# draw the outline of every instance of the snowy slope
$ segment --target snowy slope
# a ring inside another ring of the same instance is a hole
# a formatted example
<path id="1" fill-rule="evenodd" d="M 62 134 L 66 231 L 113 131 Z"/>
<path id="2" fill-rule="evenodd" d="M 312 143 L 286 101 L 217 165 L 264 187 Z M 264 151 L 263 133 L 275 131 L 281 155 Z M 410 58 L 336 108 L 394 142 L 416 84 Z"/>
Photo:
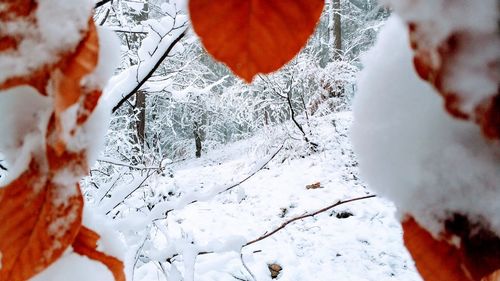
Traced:
<path id="1" fill-rule="evenodd" d="M 400 225 L 394 217 L 395 210 L 392 204 L 380 198 L 373 198 L 342 205 L 314 217 L 295 222 L 268 238 L 242 249 L 243 259 L 251 274 L 243 267 L 239 251 L 204 254 L 197 256 L 193 279 L 198 281 L 219 280 L 272 280 L 267 264 L 277 263 L 283 268 L 277 280 L 332 280 L 336 281 L 351 280 L 421 280 L 415 270 L 412 262 L 403 245 Z M 301 151 L 283 149 L 267 167 L 239 186 L 206 202 L 191 204 L 184 208 L 169 213 L 166 225 L 169 232 L 181 237 L 192 239 L 195 245 L 213 245 L 215 241 L 235 240 L 235 250 L 243 242 L 252 240 L 275 229 L 285 221 L 308 212 L 314 211 L 341 200 L 373 194 L 357 177 L 357 167 L 348 139 L 348 130 L 351 120 L 351 113 L 339 113 L 312 122 L 313 140 L 320 144 L 320 151 L 311 155 L 298 155 Z M 200 159 L 192 159 L 172 165 L 173 178 L 166 177 L 159 181 L 156 188 L 163 189 L 165 193 L 188 193 L 192 189 L 207 189 L 227 183 L 237 182 L 246 177 L 264 153 L 262 148 L 263 136 L 257 136 L 208 153 Z M 189 264 L 190 254 L 185 251 L 184 255 L 173 258 L 174 264 L 184 276 L 173 274 L 171 268 L 167 279 L 158 265 L 152 262 L 139 265 L 135 272 L 135 280 L 146 281 L 152 280 L 189 280 L 192 273 L 186 272 L 184 266 Z M 163 236 L 159 234 L 153 238 L 157 253 L 149 252 L 149 256 L 162 255 L 161 250 L 169 247 Z M 306 185 L 320 181 L 322 189 L 306 189 Z M 339 218 L 343 212 L 352 213 L 351 217 Z M 197 246 L 192 252 L 198 252 L 204 249 Z"/>

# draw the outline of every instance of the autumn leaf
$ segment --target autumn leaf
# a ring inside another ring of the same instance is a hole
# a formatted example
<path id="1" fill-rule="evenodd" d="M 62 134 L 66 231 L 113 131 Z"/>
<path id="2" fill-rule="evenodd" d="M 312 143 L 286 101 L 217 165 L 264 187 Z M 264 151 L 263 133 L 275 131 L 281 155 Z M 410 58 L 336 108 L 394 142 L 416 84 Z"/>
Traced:
<path id="1" fill-rule="evenodd" d="M 62 153 L 65 145 L 60 136 L 64 134 L 62 126 L 64 117 L 60 115 L 70 107 L 81 100 L 85 103 L 80 107 L 84 113 L 90 114 L 93 110 L 99 99 L 101 92 L 90 89 L 82 89 L 81 82 L 83 78 L 94 70 L 98 63 L 99 43 L 96 28 L 91 18 L 89 24 L 89 30 L 73 54 L 61 62 L 58 69 L 55 70 L 55 75 L 53 75 L 55 101 L 54 109 L 56 120 L 56 137 L 57 141 L 54 145 L 58 153 Z M 93 106 L 86 108 L 89 95 L 92 96 Z M 84 122 L 78 122 L 78 126 Z"/>
<path id="2" fill-rule="evenodd" d="M 465 274 L 462 269 L 462 264 L 459 257 L 459 251 L 448 243 L 443 241 L 436 241 L 426 230 L 419 226 L 412 217 L 403 223 L 404 235 L 404 241 L 406 246 L 413 258 L 417 268 L 424 280 L 429 281 L 472 281 Z"/>
<path id="3" fill-rule="evenodd" d="M 486 277 L 481 280 L 482 281 L 500 281 L 500 269 L 498 270 Z"/>
<path id="4" fill-rule="evenodd" d="M 84 201 L 77 181 L 88 172 L 86 148 L 76 151 L 68 150 L 65 135 L 72 134 L 85 123 L 97 104 L 101 94 L 100 89 L 88 88 L 81 81 L 97 67 L 99 46 L 97 31 L 90 17 L 87 31 L 82 32 L 81 40 L 74 50 L 64 52 L 56 63 L 45 64 L 25 76 L 11 77 L 0 85 L 0 90 L 9 89 L 17 86 L 30 85 L 41 94 L 53 97 L 53 105 L 45 136 L 45 148 L 38 151 L 31 156 L 30 164 L 19 177 L 0 190 L 0 280 L 19 281 L 27 280 L 39 273 L 56 261 L 72 244 L 75 251 L 107 266 L 118 281 L 125 281 L 122 262 L 96 250 L 99 236 L 92 231 L 82 226 L 82 214 Z M 27 0 L 29 9 L 18 9 L 16 5 L 7 5 L 7 12 L 0 12 L 0 20 L 11 17 L 24 17 L 34 13 L 37 6 L 35 1 Z M 7 52 L 16 49 L 22 38 L 0 37 L 0 51 Z M 69 115 L 76 120 L 69 120 L 63 113 L 73 105 L 77 106 L 76 116 Z M 71 124 L 63 129 L 62 123 Z"/>
<path id="5" fill-rule="evenodd" d="M 64 186 L 52 183 L 41 168 L 33 159 L 28 170 L 17 179 L 7 186 L 0 189 L 0 237 L 0 253 L 2 253 L 2 266 L 0 270 L 0 280 L 19 281 L 27 280 L 40 272 L 59 258 L 75 238 L 80 228 L 83 205 L 83 198 L 76 183 L 73 187 Z"/>
<path id="6" fill-rule="evenodd" d="M 479 125 L 485 137 L 492 140 L 500 140 L 500 88 L 493 89 L 481 99 L 473 104 L 469 104 L 468 99 L 476 95 L 482 89 L 477 87 L 472 90 L 465 87 L 459 88 L 455 87 L 457 83 L 453 78 L 456 73 L 465 72 L 470 68 L 474 68 L 473 74 L 485 81 L 499 81 L 500 75 L 498 64 L 498 56 L 484 56 L 482 64 L 473 66 L 461 63 L 460 57 L 469 57 L 473 51 L 476 56 L 482 53 L 483 44 L 497 44 L 500 32 L 482 34 L 482 43 L 474 42 L 478 40 L 471 31 L 462 31 L 451 34 L 434 47 L 428 38 L 433 36 L 429 29 L 414 23 L 408 23 L 411 48 L 415 51 L 413 62 L 416 71 L 420 78 L 430 83 L 444 99 L 444 105 L 447 112 L 456 118 L 472 121 Z M 485 84 L 484 88 L 489 89 Z"/>
<path id="7" fill-rule="evenodd" d="M 62 112 L 77 102 L 82 94 L 81 83 L 82 78 L 94 70 L 98 62 L 98 38 L 96 28 L 93 22 L 89 22 L 89 31 L 78 46 L 76 50 L 64 63 L 61 67 L 60 73 L 55 80 L 55 90 L 56 94 L 55 99 L 55 107 L 56 113 Z"/>
<path id="8" fill-rule="evenodd" d="M 500 268 L 500 240 L 494 235 L 476 226 L 472 226 L 462 223 L 465 221 L 462 216 L 455 216 L 455 218 L 446 222 L 447 228 L 447 232 L 442 234 L 439 240 L 434 238 L 428 231 L 423 228 L 411 217 L 403 222 L 404 238 L 405 245 L 414 259 L 417 269 L 425 281 L 478 281 L 485 280 L 496 281 L 499 273 L 493 273 Z M 452 233 L 454 227 L 448 227 L 454 224 L 459 226 L 457 228 L 462 236 L 457 236 L 459 233 Z M 449 241 L 457 241 L 452 244 Z M 457 225 L 457 221 L 462 222 Z"/>
<path id="9" fill-rule="evenodd" d="M 124 268 L 123 263 L 117 259 L 111 256 L 105 254 L 101 252 L 97 251 L 97 243 L 100 238 L 98 234 L 91 230 L 85 227 L 82 227 L 73 244 L 73 248 L 75 252 L 81 255 L 86 256 L 91 259 L 98 261 L 105 265 L 112 273 L 116 281 L 125 281 Z"/>
<path id="10" fill-rule="evenodd" d="M 280 1 L 258 0 L 227 0 L 223 1 L 201 0 L 189 0 L 189 6 L 191 21 L 195 31 L 200 37 L 205 48 L 214 58 L 227 64 L 233 72 L 249 83 L 260 72 L 265 74 L 275 71 L 291 60 L 302 48 L 313 31 L 320 17 L 324 4 L 324 0 L 284 0 Z"/>

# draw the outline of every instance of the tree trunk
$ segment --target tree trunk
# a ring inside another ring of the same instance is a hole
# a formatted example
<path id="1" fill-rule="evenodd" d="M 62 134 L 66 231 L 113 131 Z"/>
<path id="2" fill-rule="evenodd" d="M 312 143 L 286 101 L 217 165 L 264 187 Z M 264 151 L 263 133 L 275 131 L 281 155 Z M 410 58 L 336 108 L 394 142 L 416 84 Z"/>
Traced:
<path id="1" fill-rule="evenodd" d="M 340 0 L 331 0 L 330 15 L 330 38 L 333 38 L 332 46 L 332 61 L 342 61 L 342 37 L 341 14 L 341 5 Z M 343 81 L 332 81 L 334 85 L 329 85 L 329 97 L 339 97 L 343 96 L 345 91 Z"/>
<path id="2" fill-rule="evenodd" d="M 198 122 L 195 121 L 193 124 L 193 132 L 194 134 L 196 151 L 195 152 L 196 158 L 200 158 L 201 157 L 202 145 L 202 139 L 200 130 Z"/>
<path id="3" fill-rule="evenodd" d="M 333 52 L 333 59 L 336 60 L 341 60 L 342 48 L 342 34 L 341 21 L 340 10 L 341 6 L 340 4 L 340 0 L 331 0 L 332 2 L 332 8 L 331 12 L 333 12 L 333 31 L 332 29 L 333 34 L 332 34 L 334 39 Z"/>
<path id="4" fill-rule="evenodd" d="M 136 129 L 138 141 L 138 143 L 143 151 L 145 147 L 145 139 L 146 135 L 145 131 L 146 121 L 146 93 L 143 91 L 138 91 L 136 94 L 136 109 L 138 112 L 136 124 Z"/>

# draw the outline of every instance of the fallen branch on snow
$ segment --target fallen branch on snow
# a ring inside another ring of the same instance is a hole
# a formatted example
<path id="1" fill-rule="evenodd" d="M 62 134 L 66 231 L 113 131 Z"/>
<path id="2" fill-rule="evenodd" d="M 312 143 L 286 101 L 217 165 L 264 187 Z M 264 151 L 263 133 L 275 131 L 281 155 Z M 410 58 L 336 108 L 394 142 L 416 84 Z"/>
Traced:
<path id="1" fill-rule="evenodd" d="M 368 199 L 376 197 L 376 195 L 369 195 L 367 196 L 359 197 L 346 200 L 340 200 L 337 202 L 333 204 L 323 208 L 311 213 L 307 213 L 303 215 L 296 217 L 284 222 L 284 223 L 277 228 L 270 232 L 266 232 L 265 234 L 260 237 L 246 243 L 246 244 L 242 246 L 245 247 L 265 239 L 271 236 L 279 231 L 283 229 L 288 225 L 298 220 L 300 220 L 308 217 L 312 217 L 329 210 L 340 205 L 352 202 L 357 201 Z"/>
<path id="2" fill-rule="evenodd" d="M 335 207 L 352 202 L 359 201 L 376 197 L 378 195 L 368 195 L 366 196 L 353 198 L 345 200 L 341 200 L 331 205 L 325 207 L 313 212 L 307 213 L 303 215 L 293 218 L 284 222 L 277 228 L 270 232 L 267 232 L 263 235 L 255 239 L 248 242 L 241 247 L 242 249 L 247 246 L 254 244 L 267 238 L 273 235 L 283 229 L 290 224 L 296 221 L 310 217 L 312 217 L 329 210 Z M 172 263 L 174 258 L 181 255 L 177 253 L 166 259 L 167 263 Z M 212 254 L 215 252 L 209 251 L 204 251 L 197 254 L 200 255 Z M 256 251 L 254 252 L 260 252 Z"/>

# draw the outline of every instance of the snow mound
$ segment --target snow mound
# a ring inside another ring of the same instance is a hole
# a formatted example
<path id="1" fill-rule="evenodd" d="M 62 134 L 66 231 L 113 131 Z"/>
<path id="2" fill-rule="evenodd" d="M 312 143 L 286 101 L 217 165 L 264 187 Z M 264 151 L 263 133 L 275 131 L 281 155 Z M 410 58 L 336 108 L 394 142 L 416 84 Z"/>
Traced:
<path id="1" fill-rule="evenodd" d="M 453 213 L 465 215 L 471 220 L 489 228 L 500 236 L 500 204 L 500 147 L 485 140 L 481 134 L 480 128 L 471 123 L 455 119 L 444 110 L 442 99 L 429 84 L 418 77 L 413 66 L 413 54 L 410 48 L 407 28 L 400 18 L 393 16 L 387 23 L 380 35 L 375 46 L 364 58 L 365 68 L 359 80 L 359 91 L 354 102 L 354 125 L 352 131 L 353 144 L 359 159 L 361 174 L 371 187 L 395 202 L 401 216 L 411 214 L 423 226 L 437 236 L 442 230 L 444 221 Z"/>

